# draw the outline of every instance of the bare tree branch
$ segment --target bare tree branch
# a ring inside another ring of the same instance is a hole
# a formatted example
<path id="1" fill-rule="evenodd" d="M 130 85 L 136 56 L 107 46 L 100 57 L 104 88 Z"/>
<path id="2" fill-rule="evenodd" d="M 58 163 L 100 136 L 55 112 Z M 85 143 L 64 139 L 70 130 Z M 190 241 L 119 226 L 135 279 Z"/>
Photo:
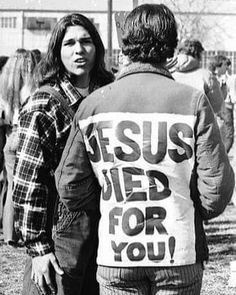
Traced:
<path id="1" fill-rule="evenodd" d="M 207 12 L 210 11 L 209 0 L 165 0 L 161 2 L 166 4 L 175 14 L 178 25 L 178 31 L 179 37 L 178 35 L 180 41 L 187 38 L 195 38 L 204 43 L 204 42 L 209 40 L 210 34 L 215 34 L 215 39 L 219 41 L 220 39 L 220 35 L 215 33 L 217 29 L 219 30 L 219 23 L 215 22 L 209 22 L 207 18 Z"/>

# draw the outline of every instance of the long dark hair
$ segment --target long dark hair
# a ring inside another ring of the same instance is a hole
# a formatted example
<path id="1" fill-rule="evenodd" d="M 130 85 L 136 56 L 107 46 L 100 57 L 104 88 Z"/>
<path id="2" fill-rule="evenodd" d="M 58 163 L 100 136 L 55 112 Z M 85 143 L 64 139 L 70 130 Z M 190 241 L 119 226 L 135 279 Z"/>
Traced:
<path id="1" fill-rule="evenodd" d="M 66 71 L 61 59 L 61 49 L 62 41 L 65 35 L 66 31 L 69 26 L 75 26 L 79 25 L 83 27 L 87 30 L 91 37 L 95 46 L 96 50 L 95 63 L 93 68 L 90 74 L 91 82 L 97 84 L 101 86 L 107 84 L 113 80 L 113 74 L 106 70 L 104 61 L 105 51 L 101 38 L 96 28 L 93 24 L 88 18 L 83 15 L 77 13 L 73 13 L 65 16 L 58 21 L 53 30 L 51 36 L 46 54 L 39 64 L 35 73 L 35 78 L 37 86 L 40 86 L 47 83 L 56 82 L 63 77 Z"/>
<path id="2" fill-rule="evenodd" d="M 162 4 L 144 4 L 137 7 L 132 11 L 129 14 L 126 19 L 124 29 L 124 33 L 122 37 L 123 43 L 122 51 L 124 55 L 128 56 L 130 60 L 134 62 L 153 63 L 161 63 L 166 61 L 166 59 L 172 57 L 178 41 L 177 36 L 177 25 L 173 14 L 168 7 Z"/>

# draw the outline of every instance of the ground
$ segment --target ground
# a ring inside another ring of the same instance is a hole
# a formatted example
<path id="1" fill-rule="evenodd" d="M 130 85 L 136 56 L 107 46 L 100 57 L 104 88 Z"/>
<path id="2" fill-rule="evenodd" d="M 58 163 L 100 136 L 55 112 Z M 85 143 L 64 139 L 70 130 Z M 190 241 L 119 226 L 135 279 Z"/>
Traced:
<path id="1" fill-rule="evenodd" d="M 236 208 L 233 204 L 229 204 L 223 214 L 216 218 L 209 221 L 209 223 L 205 226 L 210 252 L 210 257 L 209 261 L 205 266 L 202 290 L 201 295 L 236 295 L 236 287 L 230 287 L 228 283 L 230 275 L 230 261 L 236 260 Z M 26 256 L 23 248 L 13 248 L 3 244 L 2 233 L 0 233 L 0 295 L 20 295 L 24 268 L 24 263 Z"/>

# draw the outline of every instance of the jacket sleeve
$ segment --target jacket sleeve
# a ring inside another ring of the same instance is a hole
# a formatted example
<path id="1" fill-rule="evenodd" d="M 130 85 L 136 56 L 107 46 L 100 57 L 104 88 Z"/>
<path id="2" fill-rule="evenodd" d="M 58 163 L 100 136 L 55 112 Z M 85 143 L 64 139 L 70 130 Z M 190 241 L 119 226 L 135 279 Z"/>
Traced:
<path id="1" fill-rule="evenodd" d="M 78 125 L 76 122 L 76 115 L 72 125 L 71 131 L 64 149 L 60 163 L 56 170 L 55 175 L 55 180 L 57 189 L 61 200 L 67 207 L 70 211 L 75 211 L 80 209 L 91 201 L 95 198 L 99 198 L 100 194 L 100 187 L 98 183 L 97 179 L 93 171 L 88 157 L 86 151 L 85 145 L 83 141 L 83 137 Z"/>
<path id="2" fill-rule="evenodd" d="M 197 116 L 195 129 L 196 143 L 196 159 L 195 176 L 197 191 L 194 189 L 194 197 L 198 196 L 197 204 L 201 214 L 204 219 L 208 219 L 216 217 L 223 212 L 230 200 L 234 189 L 234 173 L 229 161 L 224 145 L 221 138 L 219 129 L 214 115 L 207 99 L 203 94 L 199 101 L 195 116 Z"/>

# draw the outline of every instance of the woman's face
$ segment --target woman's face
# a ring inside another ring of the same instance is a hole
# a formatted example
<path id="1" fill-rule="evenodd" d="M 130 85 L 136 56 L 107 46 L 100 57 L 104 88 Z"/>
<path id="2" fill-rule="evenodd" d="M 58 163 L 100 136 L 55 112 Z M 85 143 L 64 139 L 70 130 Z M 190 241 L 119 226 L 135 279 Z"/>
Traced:
<path id="1" fill-rule="evenodd" d="M 75 26 L 69 26 L 66 31 L 65 35 L 62 41 L 61 50 L 61 59 L 64 66 L 66 70 L 71 77 L 73 83 L 74 81 L 74 86 L 83 87 L 87 87 L 89 83 L 90 77 L 90 72 L 94 65 L 95 61 L 96 49 L 92 39 L 90 35 L 87 30 L 83 27 L 79 25 Z"/>

